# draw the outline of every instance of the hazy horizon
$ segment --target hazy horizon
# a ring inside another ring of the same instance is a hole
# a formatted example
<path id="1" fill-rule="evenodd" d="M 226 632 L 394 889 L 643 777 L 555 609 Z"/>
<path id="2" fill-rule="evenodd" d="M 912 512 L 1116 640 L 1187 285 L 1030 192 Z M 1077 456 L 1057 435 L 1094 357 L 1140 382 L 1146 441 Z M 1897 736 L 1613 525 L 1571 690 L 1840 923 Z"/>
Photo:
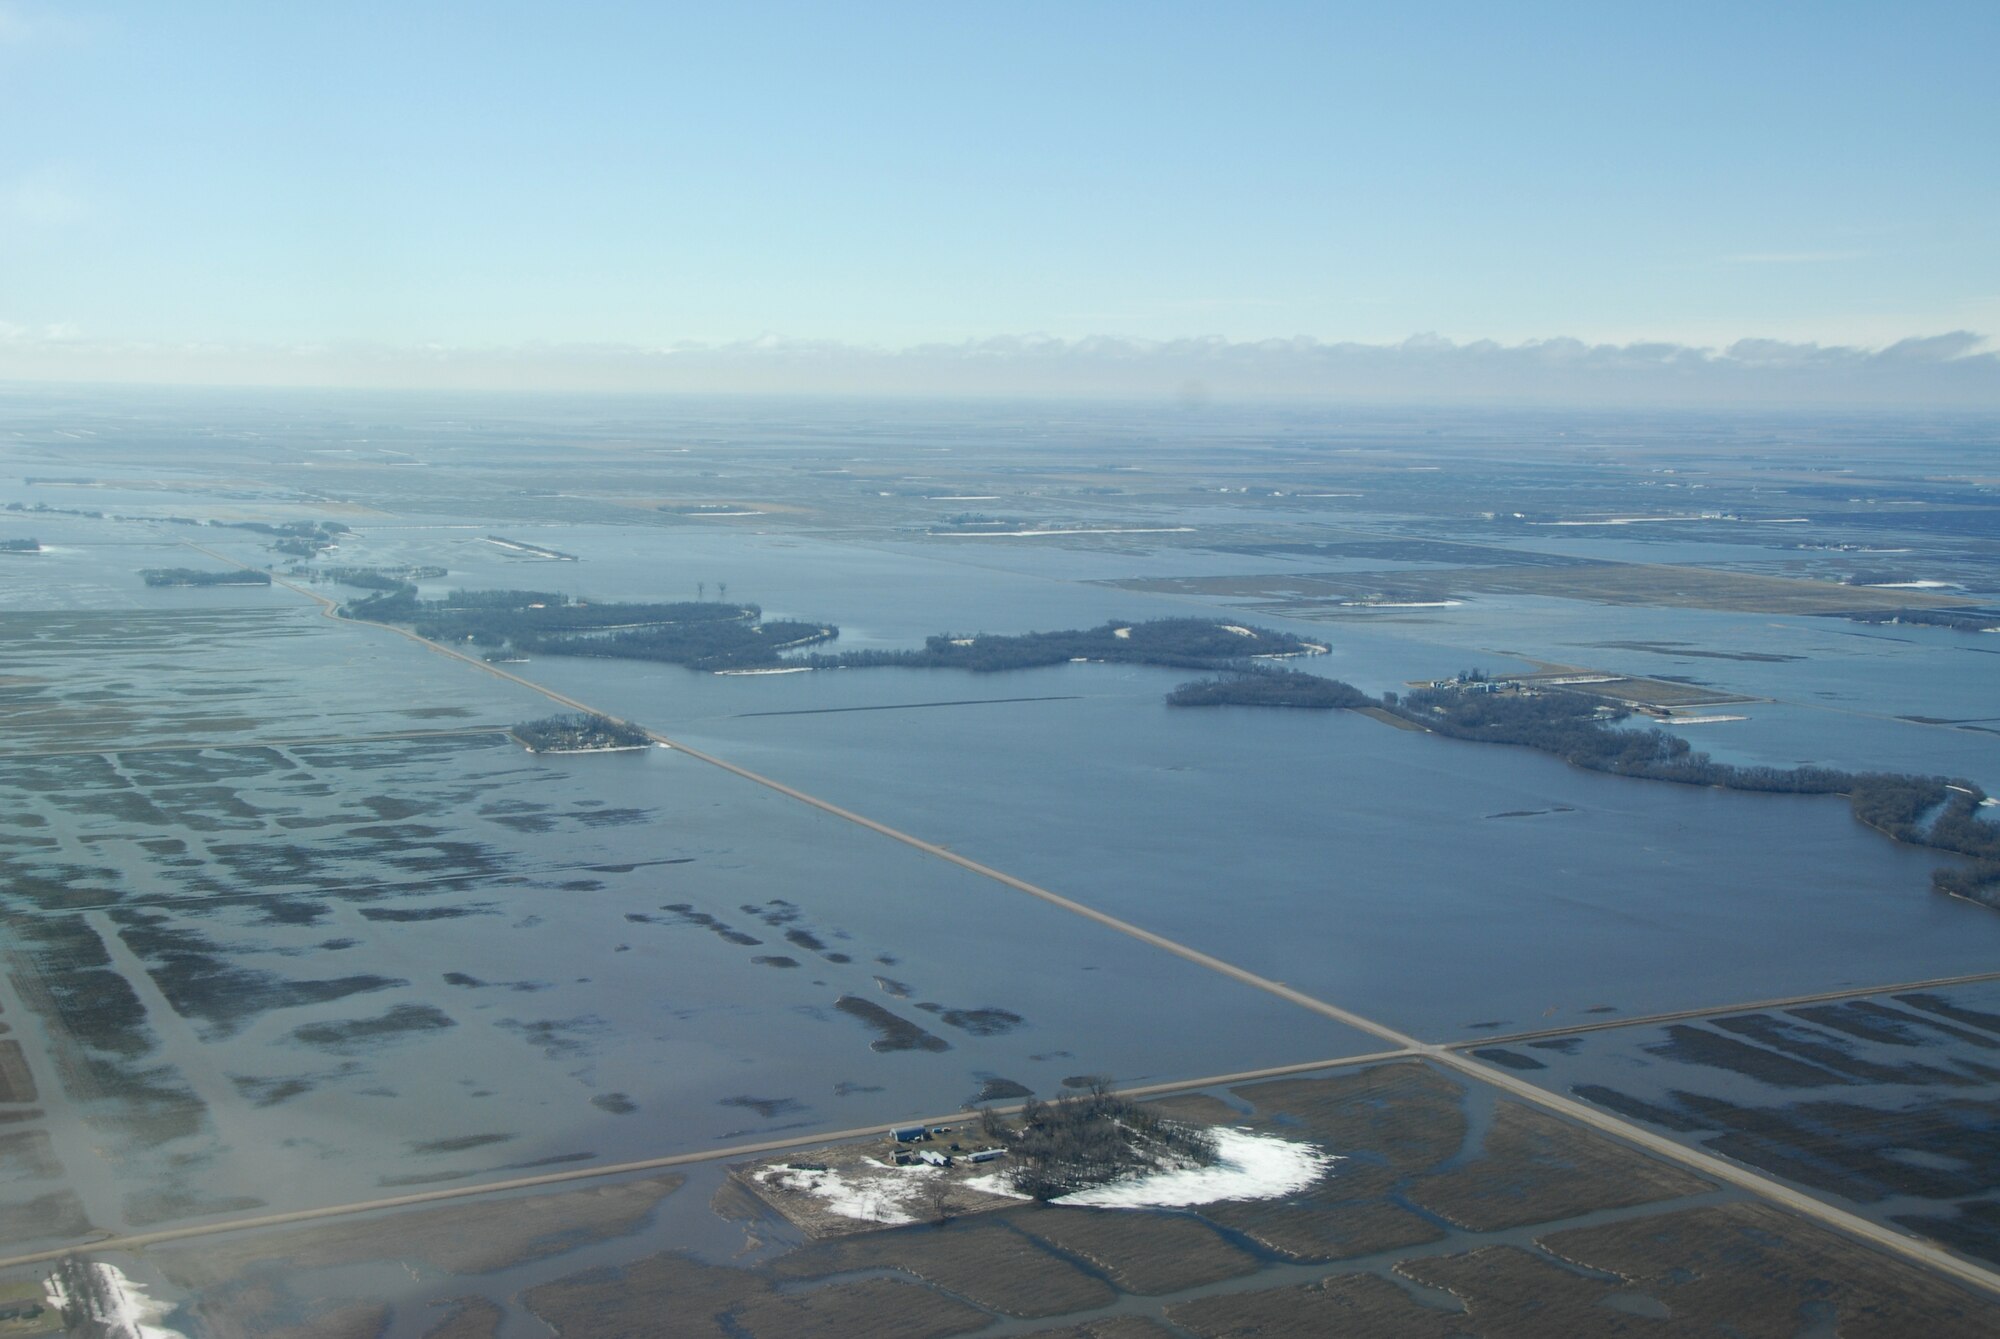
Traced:
<path id="1" fill-rule="evenodd" d="M 1117 4 L 947 11 L 889 3 L 854 13 L 780 2 L 713 11 L 603 2 L 561 12 L 520 3 L 292 7 L 0 0 L 0 216 L 0 380 L 787 393 L 1234 396 L 1670 405 L 1791 404 L 2000 408 L 2000 259 L 1988 237 L 2000 205 L 1987 74 L 2000 47 L 2000 9 L 1956 3 L 1791 13 L 1697 4 L 1659 12 L 1442 4 L 1416 16 L 1338 7 Z"/>
<path id="2" fill-rule="evenodd" d="M 1611 346 L 1558 338 L 1511 345 L 1418 337 L 1391 345 L 1297 339 L 1242 342 L 1195 338 L 1166 341 L 1008 337 L 897 349 L 777 339 L 651 348 L 595 345 L 403 350 L 377 347 L 238 349 L 107 346 L 13 339 L 0 332 L 5 384 L 20 390 L 34 384 L 289 389 L 579 393 L 1174 400 L 1185 404 L 1262 399 L 1387 406 L 1426 403 L 1458 407 L 1809 408 L 1989 411 L 2000 409 L 2000 356 L 1969 331 L 1908 340 L 1880 349 L 1745 340 L 1719 350 L 1660 342 Z"/>

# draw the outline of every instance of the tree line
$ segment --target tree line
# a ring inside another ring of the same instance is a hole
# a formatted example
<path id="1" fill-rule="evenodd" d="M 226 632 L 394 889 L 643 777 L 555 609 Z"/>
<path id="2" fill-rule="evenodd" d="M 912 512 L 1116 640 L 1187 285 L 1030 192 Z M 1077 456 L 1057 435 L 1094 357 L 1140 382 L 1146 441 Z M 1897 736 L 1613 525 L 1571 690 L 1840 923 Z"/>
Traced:
<path id="1" fill-rule="evenodd" d="M 1971 865 L 1939 868 L 1931 875 L 1934 888 L 2000 908 L 2000 825 L 1980 817 L 1985 793 L 1971 781 L 1903 773 L 1865 772 L 1810 766 L 1782 768 L 1724 763 L 1691 748 L 1686 739 L 1659 728 L 1625 729 L 1631 710 L 1582 693 L 1548 689 L 1526 692 L 1491 691 L 1489 677 L 1478 669 L 1464 670 L 1453 684 L 1375 699 L 1343 681 L 1247 663 L 1224 676 L 1180 684 L 1165 699 L 1173 706 L 1249 705 L 1348 708 L 1373 706 L 1452 739 L 1530 747 L 1585 769 L 1629 777 L 1749 792 L 1845 796 L 1855 819 L 1900 842 L 1967 857 Z"/>
<path id="2" fill-rule="evenodd" d="M 408 591 L 414 598 L 416 592 L 413 583 L 420 580 L 443 578 L 449 571 L 442 566 L 409 565 L 397 567 L 331 566 L 320 568 L 313 574 L 354 588 L 390 592 Z"/>
<path id="3" fill-rule="evenodd" d="M 1354 708 L 1375 705 L 1375 700 L 1349 683 L 1298 671 L 1257 666 L 1234 670 L 1228 674 L 1185 683 L 1166 694 L 1167 705 L 1181 707 L 1227 705 L 1270 706 L 1323 709 Z"/>
<path id="4" fill-rule="evenodd" d="M 343 616 L 410 626 L 425 638 L 542 654 L 648 660 L 706 670 L 801 665 L 817 669 L 888 667 L 1005 671 L 1087 660 L 1206 670 L 1210 677 L 1181 684 L 1166 696 L 1169 706 L 1234 705 L 1380 709 L 1450 738 L 1534 748 L 1586 769 L 1631 777 L 1752 792 L 1846 796 L 1856 819 L 1901 842 L 1968 857 L 1972 866 L 1935 871 L 1934 887 L 2000 908 L 2000 827 L 1979 816 L 1985 793 L 1967 780 L 1813 767 L 1781 768 L 1720 763 L 1666 730 L 1621 728 L 1631 711 L 1585 694 L 1561 690 L 1496 691 L 1483 673 L 1470 669 L 1458 683 L 1374 699 L 1348 683 L 1271 665 L 1258 657 L 1295 655 L 1320 650 L 1292 634 L 1193 617 L 1011 635 L 931 635 L 920 648 L 785 657 L 784 652 L 838 637 L 836 626 L 791 620 L 763 622 L 758 606 L 710 602 L 598 603 L 538 590 L 459 591 L 425 602 L 407 582 L 342 606 Z M 148 573 L 149 584 L 226 584 L 268 578 L 267 574 L 176 571 Z"/>
<path id="5" fill-rule="evenodd" d="M 701 670 L 778 667 L 787 663 L 780 654 L 786 649 L 828 640 L 839 633 L 833 626 L 786 620 L 766 622 L 731 618 L 643 627 L 601 635 L 531 635 L 515 638 L 515 645 L 523 651 L 541 654 L 602 657 L 656 661 Z"/>
<path id="6" fill-rule="evenodd" d="M 531 752 L 574 751 L 643 747 L 651 744 L 651 738 L 640 728 L 599 714 L 587 713 L 553 716 L 516 724 L 509 732 Z"/>
<path id="7" fill-rule="evenodd" d="M 1125 624 L 1113 621 L 1092 628 L 1018 634 L 933 634 L 920 649 L 855 651 L 810 657 L 807 662 L 818 668 L 951 668 L 987 672 L 1043 667 L 1078 660 L 1212 670 L 1248 663 L 1252 656 L 1306 654 L 1311 648 L 1302 639 L 1267 629 L 1244 628 L 1238 632 L 1212 619 L 1172 618 Z"/>
<path id="8" fill-rule="evenodd" d="M 1051 1104 L 1030 1097 L 1013 1127 L 991 1110 L 982 1112 L 982 1132 L 1008 1148 L 1012 1183 L 1016 1190 L 1044 1203 L 1168 1163 L 1207 1166 L 1217 1161 L 1217 1144 L 1210 1131 L 1165 1119 L 1148 1109 L 1113 1093 L 1099 1082 L 1082 1093 L 1065 1094 Z"/>
<path id="9" fill-rule="evenodd" d="M 781 663 L 781 651 L 837 636 L 832 626 L 785 620 L 763 622 L 758 606 L 712 602 L 594 602 L 554 592 L 528 590 L 452 591 L 437 600 L 419 600 L 415 585 L 392 582 L 392 588 L 341 606 L 344 617 L 407 626 L 427 639 L 447 643 L 469 642 L 493 650 L 509 649 L 520 653 L 647 660 L 705 669 L 770 667 Z"/>
<path id="10" fill-rule="evenodd" d="M 1846 612 L 1839 617 L 1859 622 L 1874 624 L 1902 624 L 1940 627 L 1967 632 L 1985 632 L 2000 628 L 2000 611 L 1989 609 L 1942 609 L 1901 608 L 1897 609 Z"/>
<path id="11" fill-rule="evenodd" d="M 1899 841 L 1972 858 L 1971 868 L 1943 868 L 1932 874 L 1935 888 L 2000 907 L 2000 826 L 1978 817 L 1985 793 L 1971 781 L 1902 773 L 1864 772 L 1809 766 L 1788 769 L 1723 763 L 1690 748 L 1686 740 L 1657 728 L 1638 730 L 1614 728 L 1630 711 L 1603 712 L 1600 700 L 1576 693 L 1544 690 L 1531 694 L 1491 693 L 1457 686 L 1414 691 L 1397 700 L 1390 694 L 1381 705 L 1403 718 L 1450 737 L 1535 748 L 1583 768 L 1625 776 L 1751 792 L 1846 796 L 1856 819 Z"/>
<path id="12" fill-rule="evenodd" d="M 233 569 L 218 571 L 201 569 L 166 568 L 162 569 L 142 569 L 140 574 L 146 585 L 153 587 L 181 587 L 247 585 L 268 585 L 272 582 L 269 573 L 250 569 Z"/>

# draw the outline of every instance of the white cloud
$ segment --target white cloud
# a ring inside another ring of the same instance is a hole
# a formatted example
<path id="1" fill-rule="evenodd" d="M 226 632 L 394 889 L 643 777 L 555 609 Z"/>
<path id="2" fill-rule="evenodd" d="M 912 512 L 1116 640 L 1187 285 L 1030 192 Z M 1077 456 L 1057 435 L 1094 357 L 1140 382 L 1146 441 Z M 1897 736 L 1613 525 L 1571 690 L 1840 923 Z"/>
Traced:
<path id="1" fill-rule="evenodd" d="M 81 330 L 69 323 L 53 323 L 35 326 L 0 320 L 0 350 L 24 350 L 65 346 L 81 346 L 85 343 Z"/>

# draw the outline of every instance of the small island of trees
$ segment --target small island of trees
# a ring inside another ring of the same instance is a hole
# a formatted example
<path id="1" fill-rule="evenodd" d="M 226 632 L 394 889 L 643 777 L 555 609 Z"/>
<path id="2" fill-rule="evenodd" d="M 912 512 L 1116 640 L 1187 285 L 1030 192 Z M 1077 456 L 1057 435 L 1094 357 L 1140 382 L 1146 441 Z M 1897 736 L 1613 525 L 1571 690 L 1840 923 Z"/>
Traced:
<path id="1" fill-rule="evenodd" d="M 758 606 L 705 601 L 656 603 L 595 602 L 554 592 L 524 590 L 452 591 L 440 600 L 420 600 L 413 585 L 403 584 L 341 607 L 343 617 L 408 626 L 425 638 L 445 643 L 469 642 L 495 653 L 583 656 L 656 661 L 705 670 L 771 667 L 782 663 L 781 652 L 833 639 L 839 631 L 830 625 L 785 620 L 763 621 Z"/>
<path id="2" fill-rule="evenodd" d="M 846 652 L 836 655 L 814 655 L 806 662 L 820 668 L 952 668 L 986 672 L 1040 667 L 1077 661 L 1138 664 L 1204 670 L 1235 668 L 1257 659 L 1319 654 L 1326 648 L 1282 632 L 1195 618 L 1173 618 L 1126 624 L 1115 621 L 1087 629 L 1005 635 L 978 634 L 929 636 L 921 649 Z"/>
<path id="3" fill-rule="evenodd" d="M 39 553 L 42 549 L 40 542 L 34 538 L 8 538 L 0 540 L 0 553 Z"/>
<path id="4" fill-rule="evenodd" d="M 1184 683 L 1167 694 L 1167 705 L 1181 707 L 1231 705 L 1292 707 L 1315 709 L 1344 709 L 1376 705 L 1373 699 L 1349 683 L 1297 671 L 1257 667 L 1238 670 L 1226 675 Z"/>
<path id="5" fill-rule="evenodd" d="M 408 593 L 415 596 L 415 581 L 441 578 L 449 574 L 445 567 L 412 565 L 399 567 L 332 566 L 318 569 L 318 576 L 352 588 L 398 593 L 408 587 Z"/>
<path id="6" fill-rule="evenodd" d="M 1956 608 L 1905 608 L 1881 610 L 1850 611 L 1837 616 L 1852 621 L 1873 624 L 1894 624 L 1938 627 L 1967 632 L 1985 632 L 2000 631 L 2000 609 Z"/>
<path id="7" fill-rule="evenodd" d="M 250 521 L 232 522 L 214 520 L 213 525 L 224 528 L 247 530 L 273 537 L 272 547 L 274 551 L 296 557 L 309 558 L 337 545 L 339 538 L 351 532 L 349 527 L 341 522 L 323 521 L 302 521 L 276 524 Z"/>
<path id="8" fill-rule="evenodd" d="M 1170 1168 L 1212 1166 L 1218 1159 L 1216 1139 L 1207 1130 L 1174 1122 L 1109 1091 L 1100 1083 L 1085 1092 L 1065 1095 L 1050 1104 L 1030 1098 L 1013 1125 L 989 1109 L 981 1114 L 982 1134 L 1008 1151 L 1011 1183 L 1018 1192 L 1044 1202 L 1109 1183 L 1131 1174 Z"/>
<path id="9" fill-rule="evenodd" d="M 652 742 L 650 736 L 639 727 L 598 714 L 573 714 L 552 716 L 514 725 L 509 733 L 531 753 L 572 753 L 628 750 L 649 748 Z"/>
<path id="10" fill-rule="evenodd" d="M 271 584 L 270 573 L 251 569 L 208 570 L 200 569 L 168 568 L 164 569 L 142 569 L 140 574 L 146 585 L 152 587 L 266 586 Z"/>

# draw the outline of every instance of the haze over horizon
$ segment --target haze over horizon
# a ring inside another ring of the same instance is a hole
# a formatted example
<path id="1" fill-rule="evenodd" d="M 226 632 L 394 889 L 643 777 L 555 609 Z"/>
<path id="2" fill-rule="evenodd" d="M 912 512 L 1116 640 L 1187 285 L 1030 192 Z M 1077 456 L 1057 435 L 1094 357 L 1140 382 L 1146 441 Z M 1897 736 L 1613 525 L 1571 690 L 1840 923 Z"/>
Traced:
<path id="1" fill-rule="evenodd" d="M 0 380 L 642 391 L 1304 397 L 1397 400 L 2000 408 L 2000 257 L 1989 242 L 2000 191 L 1989 161 L 1997 114 L 1983 90 L 2000 45 L 2000 10 L 1974 3 L 1789 11 L 1692 4 L 1666 12 L 1438 5 L 1417 16 L 1346 7 L 1101 4 L 954 10 L 761 4 L 717 12 L 635 4 L 276 7 L 0 0 L 0 302 Z"/>

